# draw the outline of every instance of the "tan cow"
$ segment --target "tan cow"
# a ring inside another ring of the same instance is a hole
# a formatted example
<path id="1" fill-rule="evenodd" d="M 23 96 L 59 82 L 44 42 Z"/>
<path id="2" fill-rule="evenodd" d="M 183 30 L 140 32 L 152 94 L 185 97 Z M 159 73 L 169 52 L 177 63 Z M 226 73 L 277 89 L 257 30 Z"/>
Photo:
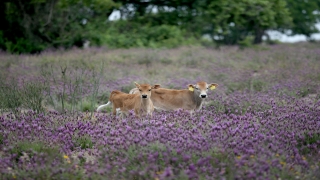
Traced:
<path id="1" fill-rule="evenodd" d="M 204 99 L 208 97 L 207 92 L 210 88 L 212 90 L 219 86 L 218 85 L 214 83 L 208 84 L 205 82 L 201 81 L 193 85 L 189 84 L 187 89 L 180 90 L 172 89 L 158 88 L 151 91 L 152 92 L 151 99 L 155 108 L 157 109 L 166 110 L 172 110 L 183 109 L 187 110 L 192 114 L 195 110 L 199 110 L 202 106 Z M 128 93 L 131 94 L 138 93 L 138 89 L 134 88 Z"/>
<path id="2" fill-rule="evenodd" d="M 135 94 L 129 94 L 116 90 L 111 92 L 108 103 L 103 105 L 100 105 L 97 110 L 98 111 L 112 103 L 113 107 L 113 115 L 116 115 L 116 111 L 119 109 L 121 111 L 122 117 L 126 116 L 128 115 L 128 111 L 133 109 L 137 117 L 140 117 L 140 114 L 146 114 L 152 116 L 152 114 L 154 110 L 153 104 L 150 98 L 151 96 L 151 89 L 158 87 L 156 85 L 152 86 L 148 84 L 143 84 L 139 85 L 138 83 L 135 83 L 137 91 Z"/>

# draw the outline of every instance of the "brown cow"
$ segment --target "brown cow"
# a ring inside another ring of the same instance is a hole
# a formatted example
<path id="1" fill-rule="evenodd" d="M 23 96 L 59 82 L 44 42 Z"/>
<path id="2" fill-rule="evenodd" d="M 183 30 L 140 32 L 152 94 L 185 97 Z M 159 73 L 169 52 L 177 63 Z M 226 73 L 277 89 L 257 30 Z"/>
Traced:
<path id="1" fill-rule="evenodd" d="M 121 111 L 122 117 L 128 115 L 128 111 L 133 109 L 137 117 L 140 117 L 140 114 L 146 114 L 152 116 L 152 114 L 154 110 L 153 104 L 150 98 L 151 96 L 151 89 L 157 88 L 157 85 L 153 86 L 152 86 L 148 84 L 143 84 L 139 85 L 138 83 L 135 83 L 137 91 L 135 94 L 129 94 L 116 90 L 111 92 L 108 103 L 103 105 L 100 105 L 97 110 L 98 111 L 112 103 L 113 107 L 113 115 L 116 115 L 116 111 L 119 110 Z"/>
<path id="2" fill-rule="evenodd" d="M 208 84 L 205 82 L 201 81 L 193 85 L 189 84 L 187 89 L 180 90 L 172 89 L 159 88 L 151 90 L 151 99 L 155 108 L 157 109 L 166 110 L 172 110 L 183 109 L 187 110 L 192 114 L 195 110 L 199 110 L 201 108 L 205 98 L 207 98 L 207 93 L 208 89 L 214 90 L 217 86 L 218 88 L 218 84 L 212 83 L 213 84 Z M 128 93 L 131 94 L 138 93 L 138 89 L 134 88 Z"/>

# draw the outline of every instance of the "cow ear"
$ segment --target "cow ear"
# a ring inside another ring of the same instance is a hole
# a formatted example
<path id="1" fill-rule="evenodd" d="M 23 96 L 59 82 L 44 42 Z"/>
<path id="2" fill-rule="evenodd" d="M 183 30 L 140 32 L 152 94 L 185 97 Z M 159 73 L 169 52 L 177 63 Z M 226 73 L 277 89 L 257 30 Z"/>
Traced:
<path id="1" fill-rule="evenodd" d="M 158 84 L 156 84 L 151 88 L 156 89 L 160 88 L 160 85 Z"/>
<path id="2" fill-rule="evenodd" d="M 218 87 L 218 84 L 213 83 L 209 85 L 209 87 L 212 91 L 213 90 L 217 87 Z"/>
<path id="3" fill-rule="evenodd" d="M 189 84 L 188 87 L 189 91 L 194 91 L 194 85 Z"/>
<path id="4" fill-rule="evenodd" d="M 138 89 L 140 86 L 137 82 L 136 82 L 133 83 L 135 84 Z"/>

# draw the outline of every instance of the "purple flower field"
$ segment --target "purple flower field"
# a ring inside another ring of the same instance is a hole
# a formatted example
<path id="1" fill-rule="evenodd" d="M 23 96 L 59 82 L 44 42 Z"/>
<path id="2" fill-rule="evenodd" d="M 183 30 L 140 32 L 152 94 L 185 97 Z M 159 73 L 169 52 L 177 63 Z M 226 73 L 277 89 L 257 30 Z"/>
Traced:
<path id="1" fill-rule="evenodd" d="M 0 179 L 181 179 L 320 179 L 320 49 L 318 44 L 301 43 L 292 45 L 286 44 L 270 46 L 259 46 L 248 49 L 240 50 L 236 47 L 222 47 L 218 49 L 209 49 L 202 47 L 184 47 L 176 49 L 138 49 L 116 50 L 101 49 L 73 50 L 66 52 L 47 52 L 37 56 L 0 54 L 2 84 L 17 84 L 17 88 L 24 89 L 26 82 L 34 82 L 45 86 L 42 91 L 44 111 L 39 113 L 22 103 L 18 113 L 1 110 L 0 123 Z M 193 116 L 182 110 L 172 112 L 156 111 L 152 117 L 136 118 L 133 113 L 127 118 L 122 120 L 111 115 L 110 108 L 101 113 L 92 112 L 98 105 L 106 103 L 110 92 L 116 89 L 126 92 L 135 87 L 133 82 L 159 84 L 163 87 L 185 89 L 187 85 L 195 83 L 200 80 L 219 84 L 218 88 L 208 93 L 209 97 L 201 110 Z M 0 108 L 6 108 L 3 102 Z"/>

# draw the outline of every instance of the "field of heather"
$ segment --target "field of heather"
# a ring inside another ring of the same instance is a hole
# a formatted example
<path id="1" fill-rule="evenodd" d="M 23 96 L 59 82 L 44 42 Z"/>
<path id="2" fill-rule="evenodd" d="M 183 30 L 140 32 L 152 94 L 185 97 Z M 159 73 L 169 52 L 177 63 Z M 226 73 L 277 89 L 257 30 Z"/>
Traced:
<path id="1" fill-rule="evenodd" d="M 222 47 L 215 49 L 200 47 L 183 47 L 175 49 L 118 49 L 94 48 L 82 50 L 76 49 L 68 51 L 46 52 L 39 55 L 12 55 L 1 53 L 0 60 L 0 179 L 155 179 L 320 179 L 320 45 L 315 43 L 300 43 L 298 44 L 281 44 L 269 46 L 262 45 L 246 49 L 235 47 Z M 135 87 L 133 82 L 155 84 L 169 88 L 186 89 L 188 84 L 193 84 L 200 80 L 219 84 L 218 88 L 209 92 L 204 106 L 192 116 L 182 110 L 172 112 L 156 111 L 152 117 L 136 118 L 133 113 L 128 118 L 122 119 L 112 116 L 110 107 L 99 113 L 94 111 L 98 106 L 107 102 L 110 92 L 116 89 L 126 92 Z"/>

